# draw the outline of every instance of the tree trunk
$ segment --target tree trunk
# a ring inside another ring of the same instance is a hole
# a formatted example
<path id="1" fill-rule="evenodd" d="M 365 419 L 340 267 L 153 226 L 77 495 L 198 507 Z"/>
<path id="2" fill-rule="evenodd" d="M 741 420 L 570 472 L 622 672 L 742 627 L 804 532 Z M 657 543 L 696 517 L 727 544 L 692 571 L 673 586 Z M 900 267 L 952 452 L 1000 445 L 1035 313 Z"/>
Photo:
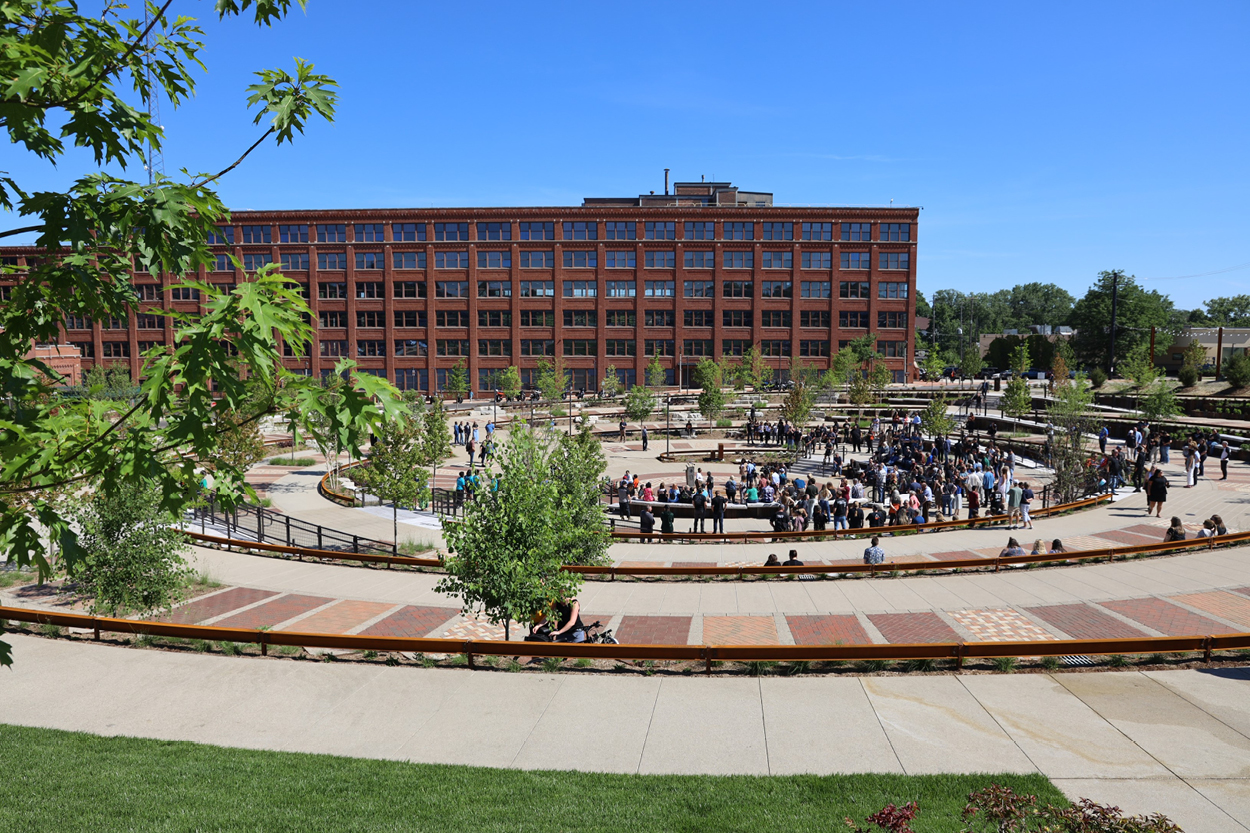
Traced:
<path id="1" fill-rule="evenodd" d="M 395 551 L 397 552 L 398 544 L 397 521 L 397 501 L 393 501 L 393 539 Z"/>
<path id="2" fill-rule="evenodd" d="M 505 641 L 510 641 L 510 621 L 505 619 Z"/>

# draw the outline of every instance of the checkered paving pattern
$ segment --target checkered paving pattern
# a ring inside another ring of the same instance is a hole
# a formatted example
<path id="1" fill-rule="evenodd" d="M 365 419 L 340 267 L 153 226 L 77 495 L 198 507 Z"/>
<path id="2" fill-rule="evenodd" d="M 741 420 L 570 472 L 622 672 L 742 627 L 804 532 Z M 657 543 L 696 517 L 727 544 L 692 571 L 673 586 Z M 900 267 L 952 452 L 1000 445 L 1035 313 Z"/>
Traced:
<path id="1" fill-rule="evenodd" d="M 1084 535 L 1077 535 L 1079 536 L 1063 537 L 1064 546 L 1066 551 L 1087 550 L 1097 550 L 1113 548 L 1121 546 L 1118 542 L 1101 537 Z"/>
<path id="2" fill-rule="evenodd" d="M 503 641 L 505 637 L 505 629 L 503 625 L 495 625 L 483 619 L 472 618 L 456 624 L 440 633 L 439 638 Z M 521 639 L 528 632 L 527 628 L 513 621 L 511 625 L 511 635 L 516 639 Z"/>
<path id="3" fill-rule="evenodd" d="M 621 644 L 688 644 L 692 617 L 688 616 L 661 616 L 625 615 L 615 634 Z"/>
<path id="4" fill-rule="evenodd" d="M 1175 636 L 1187 636 L 1232 633 L 1233 629 L 1211 619 L 1191 612 L 1179 606 L 1158 598 L 1142 598 L 1099 603 L 1105 607 L 1166 635 Z"/>
<path id="5" fill-rule="evenodd" d="M 297 632 L 341 634 L 347 633 L 367 621 L 393 608 L 394 604 L 360 601 L 344 600 L 295 623 L 284 629 Z"/>
<path id="6" fill-rule="evenodd" d="M 1200 609 L 1242 626 L 1250 631 L 1250 599 L 1231 593 L 1215 591 L 1172 596 L 1170 598 L 1183 604 Z"/>
<path id="7" fill-rule="evenodd" d="M 927 554 L 929 558 L 936 561 L 954 561 L 971 559 L 983 557 L 983 553 L 972 550 L 959 550 L 957 551 L 951 551 L 931 553 Z M 996 550 L 992 553 L 996 556 L 1000 551 Z"/>
<path id="8" fill-rule="evenodd" d="M 456 615 L 458 611 L 451 608 L 412 606 L 406 606 L 361 632 L 366 635 L 418 638 L 429 637 L 433 631 Z"/>
<path id="9" fill-rule="evenodd" d="M 787 615 L 786 620 L 796 644 L 803 645 L 846 644 L 870 644 L 871 640 L 854 615 Z"/>
<path id="10" fill-rule="evenodd" d="M 1153 522 L 1137 524 L 1132 526 L 1126 527 L 1121 531 L 1150 538 L 1154 543 L 1162 540 L 1163 533 L 1170 524 L 1170 520 L 1165 520 L 1160 518 Z"/>
<path id="11" fill-rule="evenodd" d="M 1134 546 L 1157 543 L 1159 542 L 1159 538 L 1158 534 L 1146 535 L 1129 532 L 1125 530 L 1108 530 L 1110 531 L 1100 532 L 1098 537 L 1120 544 L 1130 546 Z"/>
<path id="12" fill-rule="evenodd" d="M 889 643 L 923 643 L 956 642 L 961 641 L 960 636 L 936 614 L 931 612 L 895 613 L 872 614 L 867 617 Z"/>
<path id="13" fill-rule="evenodd" d="M 253 628 L 271 627 L 333 601 L 331 598 L 292 594 L 277 598 L 251 609 L 229 617 L 214 624 L 220 627 Z"/>
<path id="14" fill-rule="evenodd" d="M 1144 637 L 1146 633 L 1088 604 L 1078 603 L 1027 608 L 1027 611 L 1073 639 L 1111 639 Z"/>
<path id="15" fill-rule="evenodd" d="M 779 644 L 775 620 L 772 616 L 704 616 L 703 621 L 703 644 L 733 645 L 738 644 Z"/>
<path id="16" fill-rule="evenodd" d="M 1058 639 L 1055 635 L 1034 623 L 1016 611 L 1005 609 L 971 609 L 950 611 L 949 615 L 972 634 L 975 640 L 995 642 L 1004 641 L 1046 641 Z"/>
<path id="17" fill-rule="evenodd" d="M 161 617 L 160 621 L 182 624 L 196 624 L 256 602 L 278 595 L 277 592 L 243 587 L 235 587 L 207 597 L 193 600 L 176 608 L 167 616 Z"/>

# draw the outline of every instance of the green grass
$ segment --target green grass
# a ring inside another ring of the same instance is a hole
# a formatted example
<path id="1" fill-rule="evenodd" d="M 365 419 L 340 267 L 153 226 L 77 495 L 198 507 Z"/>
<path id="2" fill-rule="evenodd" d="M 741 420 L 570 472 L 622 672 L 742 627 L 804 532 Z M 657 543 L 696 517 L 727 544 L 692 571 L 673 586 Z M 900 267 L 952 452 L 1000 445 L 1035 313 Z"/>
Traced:
<path id="1" fill-rule="evenodd" d="M 268 461 L 270 465 L 279 466 L 305 467 L 315 465 L 317 461 L 314 458 L 283 456 L 273 458 Z"/>
<path id="2" fill-rule="evenodd" d="M 1042 775 L 908 776 L 879 774 L 838 776 L 647 776 L 474 768 L 222 748 L 198 744 L 94 735 L 3 725 L 0 730 L 0 830 L 53 830 L 63 833 L 131 830 L 160 831 L 221 830 L 310 831 L 536 831 L 732 831 L 800 833 L 841 829 L 845 815 L 861 820 L 888 803 L 918 802 L 921 813 L 914 826 L 916 833 L 960 830 L 959 814 L 969 792 L 995 782 L 1055 804 L 1066 803 L 1061 793 Z"/>

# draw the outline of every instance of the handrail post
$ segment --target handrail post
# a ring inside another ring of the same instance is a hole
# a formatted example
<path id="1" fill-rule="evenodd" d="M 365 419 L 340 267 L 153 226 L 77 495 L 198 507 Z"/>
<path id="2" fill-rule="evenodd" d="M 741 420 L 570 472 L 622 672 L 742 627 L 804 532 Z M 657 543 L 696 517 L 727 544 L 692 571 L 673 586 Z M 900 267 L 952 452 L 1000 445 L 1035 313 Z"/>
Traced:
<path id="1" fill-rule="evenodd" d="M 1211 662 L 1212 644 L 1213 638 L 1209 635 L 1203 638 L 1203 653 L 1204 655 L 1203 662 L 1208 664 Z"/>
<path id="2" fill-rule="evenodd" d="M 964 661 L 966 650 L 965 643 L 962 641 L 956 644 L 956 666 L 957 670 L 962 670 L 964 665 Z"/>
<path id="3" fill-rule="evenodd" d="M 710 675 L 712 671 L 713 663 L 711 652 L 708 646 L 705 645 L 700 649 L 705 661 L 705 673 Z"/>
<path id="4" fill-rule="evenodd" d="M 475 669 L 474 660 L 474 655 L 472 650 L 473 644 L 473 640 L 467 640 L 464 645 L 464 652 L 466 656 L 468 668 Z"/>

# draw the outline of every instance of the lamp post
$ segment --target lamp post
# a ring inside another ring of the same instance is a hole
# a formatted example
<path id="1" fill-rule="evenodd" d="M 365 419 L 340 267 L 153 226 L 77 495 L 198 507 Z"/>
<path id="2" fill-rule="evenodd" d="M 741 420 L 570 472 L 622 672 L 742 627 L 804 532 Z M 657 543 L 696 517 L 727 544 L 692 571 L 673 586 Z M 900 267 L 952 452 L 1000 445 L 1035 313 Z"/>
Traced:
<path id="1" fill-rule="evenodd" d="M 671 428 L 670 412 L 671 400 L 671 394 L 666 393 L 665 397 L 666 411 L 666 431 L 665 435 L 666 439 L 666 456 L 669 452 L 669 448 Z"/>

